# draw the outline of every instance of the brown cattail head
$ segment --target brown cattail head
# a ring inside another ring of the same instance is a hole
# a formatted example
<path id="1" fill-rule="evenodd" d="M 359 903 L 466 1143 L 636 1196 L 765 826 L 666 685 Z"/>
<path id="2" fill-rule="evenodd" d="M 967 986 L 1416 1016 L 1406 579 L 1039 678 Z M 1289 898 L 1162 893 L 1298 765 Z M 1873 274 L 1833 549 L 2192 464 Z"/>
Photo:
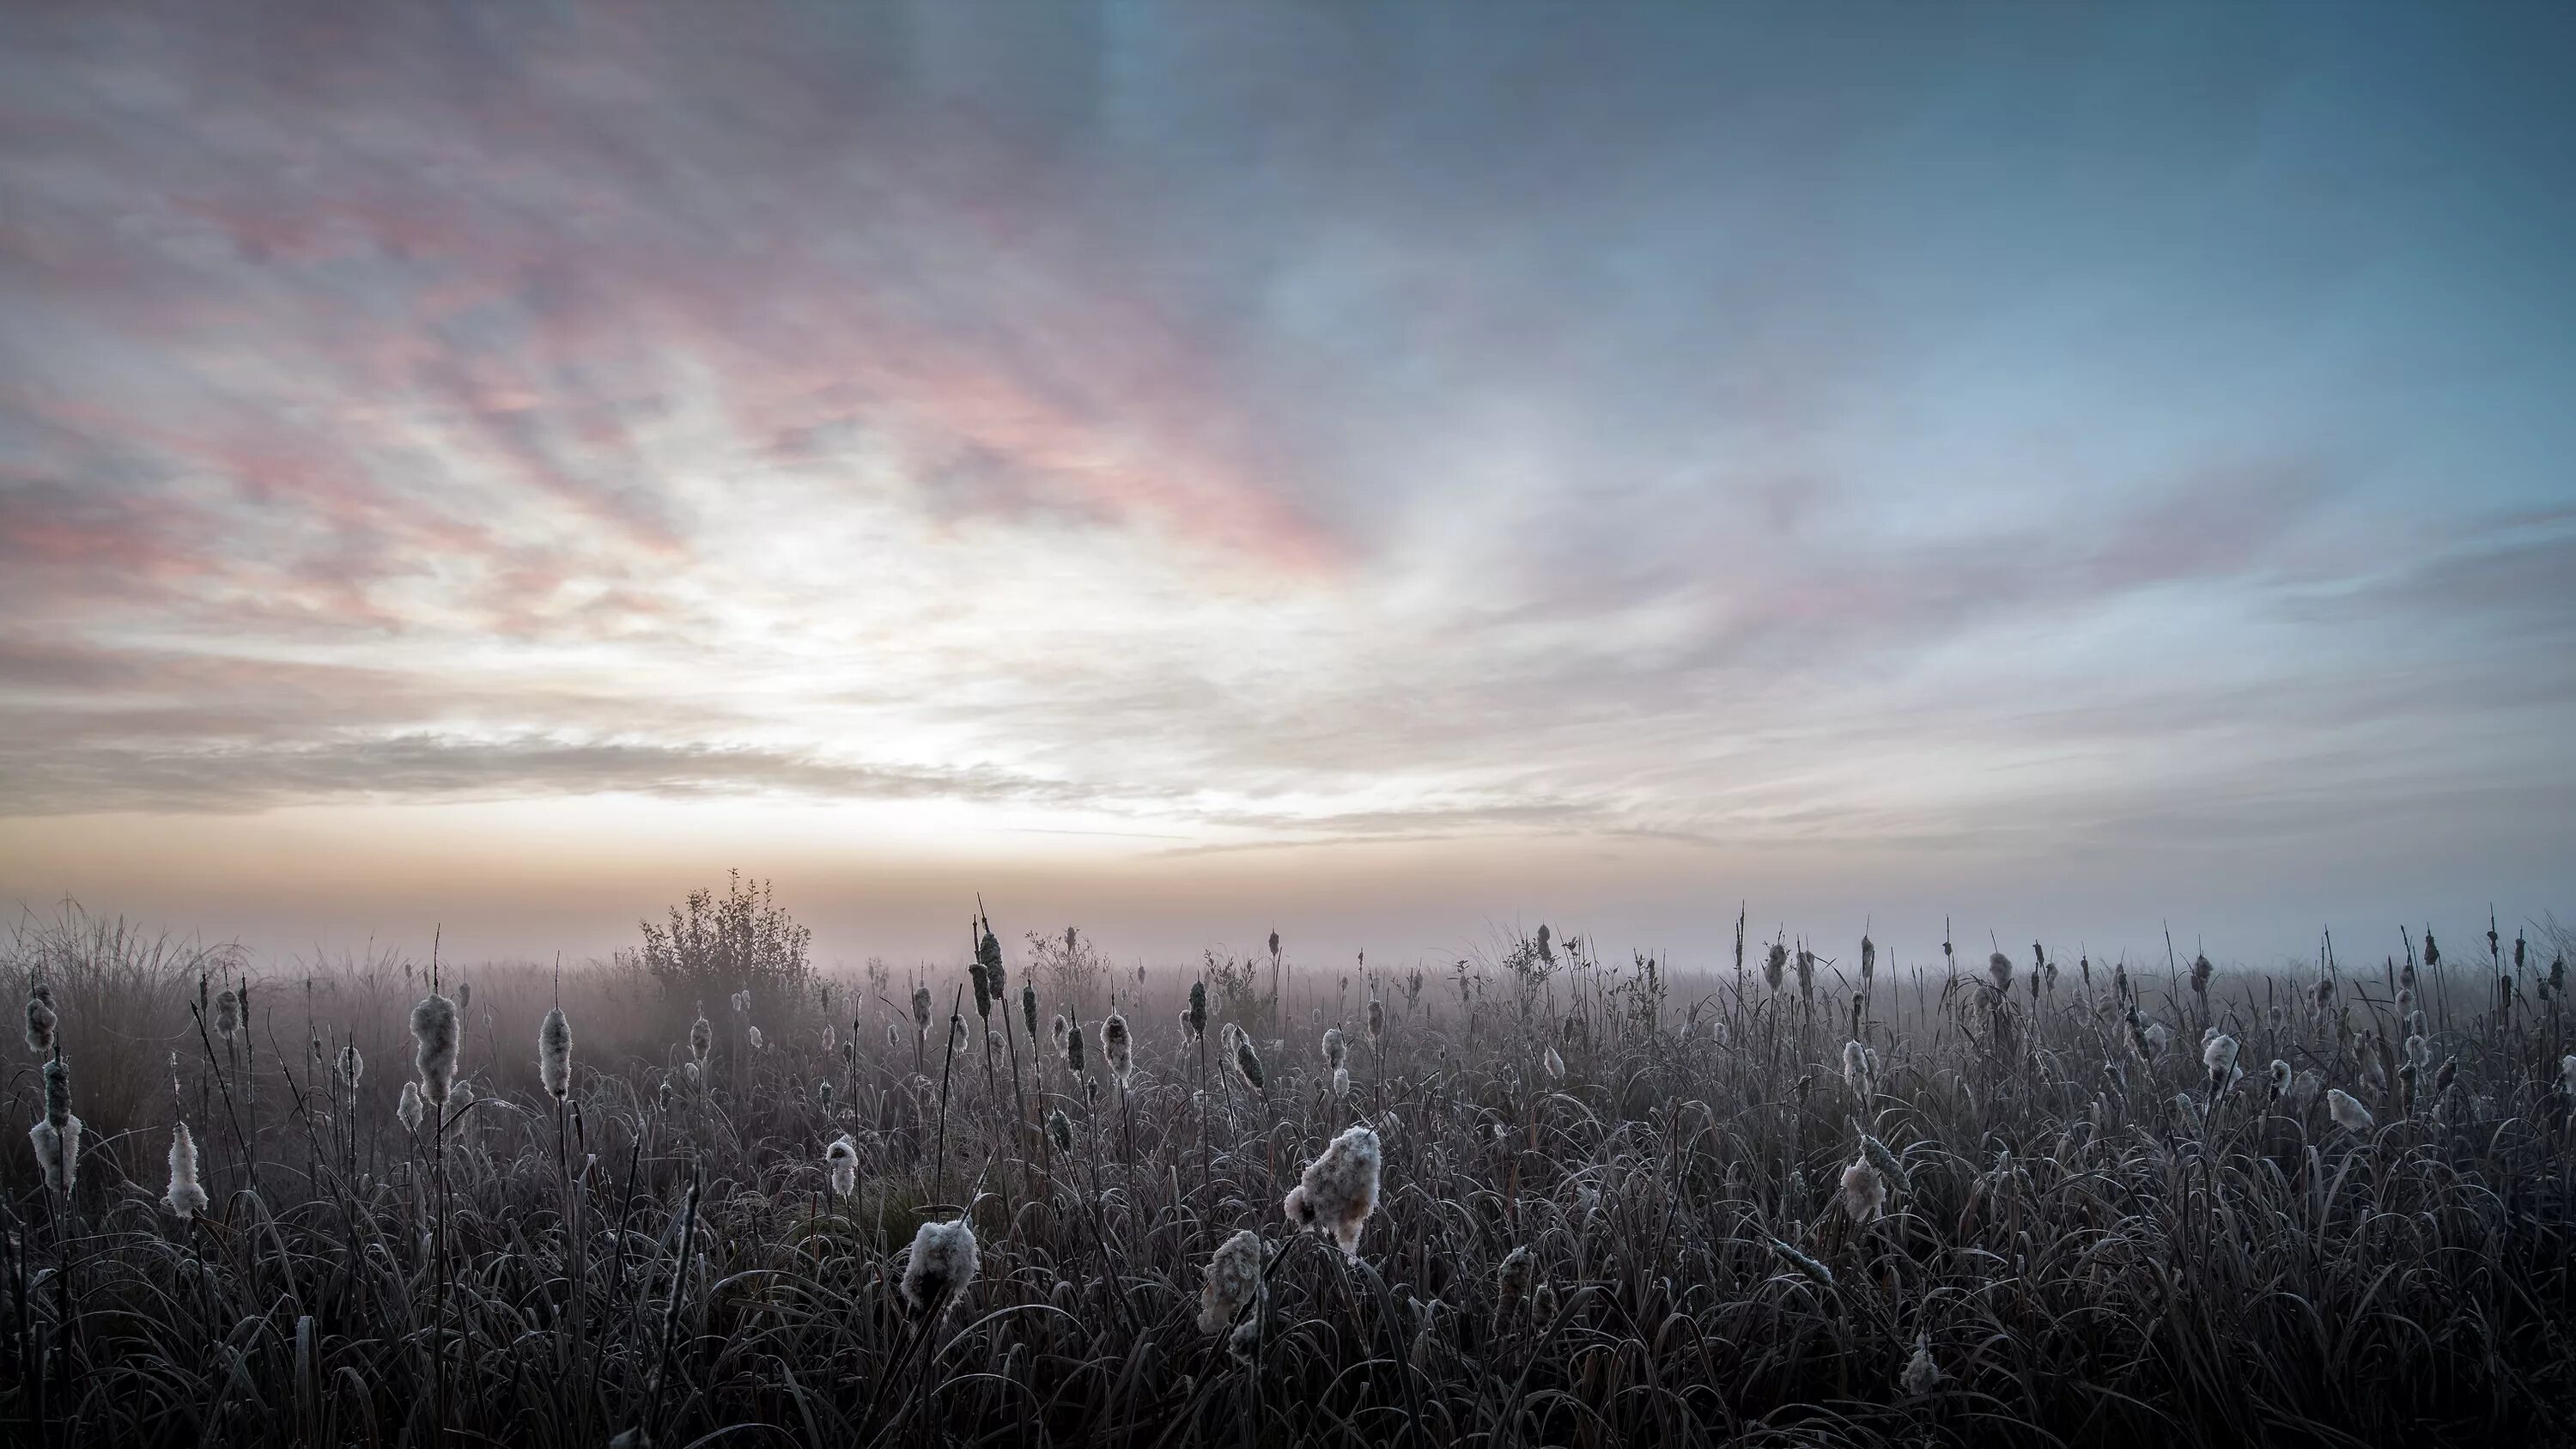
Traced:
<path id="1" fill-rule="evenodd" d="M 216 997 L 213 1026 L 216 1033 L 228 1041 L 234 1038 L 241 1026 L 241 1009 L 240 998 L 234 989 L 226 988 Z"/>
<path id="2" fill-rule="evenodd" d="M 1379 1041 L 1384 1036 L 1386 1025 L 1385 1005 L 1377 998 L 1373 996 L 1368 999 L 1366 1017 L 1368 1034 L 1373 1043 Z"/>
<path id="3" fill-rule="evenodd" d="M 50 989 L 39 984 L 38 989 L 45 994 L 39 995 L 32 991 L 26 1003 L 25 1040 L 30 1050 L 41 1057 L 55 1050 L 58 1015 L 49 1003 Z"/>
<path id="4" fill-rule="evenodd" d="M 919 1038 L 925 1042 L 931 1019 L 932 996 L 927 986 L 917 986 L 912 994 L 911 1003 L 913 1016 Z"/>
<path id="5" fill-rule="evenodd" d="M 1988 963 L 1989 974 L 1997 991 L 2007 991 L 2011 986 L 2014 968 L 2011 958 L 2000 951 L 1991 952 Z"/>

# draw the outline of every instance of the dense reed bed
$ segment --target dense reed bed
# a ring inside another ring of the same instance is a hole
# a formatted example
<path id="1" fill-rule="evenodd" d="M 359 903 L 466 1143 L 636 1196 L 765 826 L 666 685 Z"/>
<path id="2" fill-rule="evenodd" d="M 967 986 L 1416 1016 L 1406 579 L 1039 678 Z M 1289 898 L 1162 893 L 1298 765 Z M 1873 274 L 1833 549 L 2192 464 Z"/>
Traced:
<path id="1" fill-rule="evenodd" d="M 1859 942 L 1840 963 L 1757 941 L 1686 972 L 1539 935 L 1441 973 L 1298 969 L 1279 951 L 1146 969 L 1111 964 L 1077 933 L 978 938 L 953 966 L 835 978 L 790 967 L 686 999 L 634 960 L 573 971 L 382 958 L 275 968 L 68 917 L 19 934 L 0 987 L 31 1004 L 5 1155 L 7 1259 L 0 1272 L 0 1413 L 14 1442 L 150 1444 L 1584 1444 L 1756 1442 L 2205 1445 L 2564 1441 L 2576 1428 L 2569 1032 L 2562 964 L 2506 940 L 2464 962 L 2413 936 L 2386 962 L 2257 973 L 2186 962 L 2061 963 L 2043 948 L 1899 969 Z"/>

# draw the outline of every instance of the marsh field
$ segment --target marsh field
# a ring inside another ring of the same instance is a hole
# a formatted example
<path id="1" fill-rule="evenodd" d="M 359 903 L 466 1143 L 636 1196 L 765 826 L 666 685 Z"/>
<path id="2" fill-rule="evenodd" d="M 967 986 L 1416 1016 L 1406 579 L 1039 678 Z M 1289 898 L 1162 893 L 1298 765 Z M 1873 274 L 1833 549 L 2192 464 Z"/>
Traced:
<path id="1" fill-rule="evenodd" d="M 263 962 L 66 910 L 21 920 L 0 983 L 29 1014 L 7 1081 L 0 1413 L 17 1444 L 1617 1445 L 1710 1443 L 2307 1445 L 2564 1442 L 2576 1429 L 2575 1166 L 2563 938 L 2389 926 L 2304 968 L 2060 957 L 2052 943 L 1976 940 L 1922 962 L 1764 926 L 1670 964 L 1535 930 L 1450 966 L 1299 961 L 1293 941 L 1140 967 L 1085 931 L 962 923 L 953 961 L 818 971 L 802 932 L 763 890 L 739 884 L 676 909 L 615 960 L 559 969 L 396 954 Z"/>

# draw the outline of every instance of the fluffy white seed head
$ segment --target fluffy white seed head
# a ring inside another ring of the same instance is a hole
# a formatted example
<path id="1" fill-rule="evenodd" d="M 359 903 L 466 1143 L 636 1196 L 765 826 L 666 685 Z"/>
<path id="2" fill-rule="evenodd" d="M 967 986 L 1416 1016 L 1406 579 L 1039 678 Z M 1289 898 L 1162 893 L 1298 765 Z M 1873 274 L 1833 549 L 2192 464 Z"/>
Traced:
<path id="1" fill-rule="evenodd" d="M 31 1127 L 29 1135 L 49 1191 L 68 1194 L 76 1184 L 80 1137 L 84 1125 L 78 1117 L 67 1114 L 59 1125 L 51 1120 L 40 1120 Z"/>
<path id="2" fill-rule="evenodd" d="M 337 1058 L 336 1075 L 343 1086 L 354 1090 L 362 1083 L 365 1066 L 364 1058 L 353 1042 L 343 1046 Z"/>
<path id="3" fill-rule="evenodd" d="M 2270 1064 L 2267 1072 L 2272 1094 L 2276 1099 L 2287 1093 L 2292 1083 L 2292 1070 L 2286 1061 L 2276 1058 Z"/>
<path id="4" fill-rule="evenodd" d="M 2346 1130 L 2357 1134 L 2369 1131 L 2374 1125 L 2373 1116 L 2361 1102 L 2340 1089 L 2331 1089 L 2326 1093 L 2330 1114 L 2335 1123 Z"/>
<path id="5" fill-rule="evenodd" d="M 538 1039 L 541 1082 L 546 1092 L 560 1102 L 565 1099 L 569 1091 L 572 1039 L 568 1019 L 560 1006 L 554 1006 L 543 1019 Z"/>
<path id="6" fill-rule="evenodd" d="M 1543 1057 L 1543 1066 L 1551 1081 L 1561 1081 L 1565 1074 L 1565 1066 L 1562 1056 L 1554 1046 L 1550 1046 Z"/>
<path id="7" fill-rule="evenodd" d="M 199 1181 L 196 1148 L 188 1128 L 183 1121 L 175 1125 L 168 1155 L 169 1185 L 162 1205 L 174 1216 L 184 1221 L 205 1211 L 210 1202 Z"/>
<path id="8" fill-rule="evenodd" d="M 1348 1052 L 1344 1034 L 1338 1026 L 1326 1029 L 1321 1038 L 1320 1050 L 1328 1069 L 1340 1069 L 1343 1065 Z"/>
<path id="9" fill-rule="evenodd" d="M 1998 951 L 1990 954 L 1988 965 L 1990 975 L 1997 990 L 2008 990 L 2012 981 L 2014 963 L 2008 955 Z"/>
<path id="10" fill-rule="evenodd" d="M 758 1026 L 751 1026 L 746 1029 L 746 1038 L 749 1049 L 756 1051 L 762 1049 L 765 1043 L 763 1034 Z"/>
<path id="11" fill-rule="evenodd" d="M 932 995 L 926 985 L 915 988 L 911 999 L 912 1011 L 918 1034 L 925 1040 L 931 1016 Z"/>
<path id="12" fill-rule="evenodd" d="M 832 1190 L 837 1196 L 848 1197 L 855 1191 L 858 1156 L 855 1144 L 846 1133 L 830 1144 L 825 1153 L 825 1161 L 830 1173 Z"/>
<path id="13" fill-rule="evenodd" d="M 1261 1061 L 1248 1034 L 1237 1029 L 1234 1039 L 1232 1062 L 1236 1075 L 1249 1088 L 1257 1092 L 1263 1090 L 1265 1077 Z"/>
<path id="14" fill-rule="evenodd" d="M 1842 1172 L 1838 1197 L 1841 1206 L 1854 1222 L 1864 1224 L 1874 1221 L 1883 1212 L 1887 1194 L 1885 1179 L 1864 1151 Z"/>
<path id="15" fill-rule="evenodd" d="M 1901 1376 L 1900 1386 L 1910 1396 L 1919 1397 L 1929 1394 L 1938 1386 L 1942 1376 L 1928 1348 L 1928 1333 L 1919 1334 L 1917 1346 Z"/>
<path id="16" fill-rule="evenodd" d="M 1357 1257 L 1360 1232 L 1378 1204 L 1383 1157 L 1379 1135 L 1367 1126 L 1345 1128 L 1305 1170 L 1298 1184 L 1285 1198 L 1282 1206 L 1289 1223 L 1300 1228 L 1311 1228 L 1331 1235 L 1348 1257 Z"/>
<path id="17" fill-rule="evenodd" d="M 1262 1272 L 1263 1248 L 1259 1237 L 1249 1229 L 1236 1232 L 1214 1251 L 1204 1271 L 1201 1306 L 1197 1321 L 1201 1332 L 1212 1334 L 1233 1332 L 1246 1340 L 1257 1328 L 1258 1305 L 1266 1305 L 1268 1294 Z M 1254 1309 L 1251 1315 L 1244 1314 L 1248 1306 Z"/>
<path id="18" fill-rule="evenodd" d="M 2560 1083 L 2562 1092 L 2572 1097 L 2576 1097 L 2576 1054 L 2563 1055 L 2560 1067 Z"/>
<path id="19" fill-rule="evenodd" d="M 700 1014 L 693 1023 L 689 1034 L 688 1043 L 693 1062 L 702 1064 L 710 1054 L 712 1043 L 712 1025 L 704 1015 Z"/>
<path id="20" fill-rule="evenodd" d="M 915 1316 L 944 1312 L 957 1302 L 978 1272 L 978 1247 L 971 1226 L 962 1219 L 952 1223 L 924 1222 L 917 1231 L 900 1287 L 905 1304 Z"/>
<path id="21" fill-rule="evenodd" d="M 30 1050 L 40 1056 L 50 1053 L 55 1046 L 58 1015 L 44 998 L 31 994 L 26 1004 L 25 1039 Z"/>
<path id="22" fill-rule="evenodd" d="M 422 1097 L 433 1107 L 446 1102 L 456 1067 L 458 1008 L 449 998 L 434 993 L 414 1005 L 409 1023 L 416 1042 L 416 1060 Z"/>
<path id="23" fill-rule="evenodd" d="M 1132 1033 L 1124 1016 L 1113 1012 L 1102 1022 L 1101 1037 L 1104 1058 L 1108 1071 L 1123 1087 L 1130 1081 L 1134 1066 Z"/>
<path id="24" fill-rule="evenodd" d="M 1347 1067 L 1336 1067 L 1333 1072 L 1332 1081 L 1333 1095 L 1337 1098 L 1343 1098 L 1349 1095 L 1351 1087 L 1351 1079 Z"/>
<path id="25" fill-rule="evenodd" d="M 399 1097 L 395 1115 L 407 1131 L 418 1131 L 425 1112 L 418 1082 L 406 1079 Z"/>

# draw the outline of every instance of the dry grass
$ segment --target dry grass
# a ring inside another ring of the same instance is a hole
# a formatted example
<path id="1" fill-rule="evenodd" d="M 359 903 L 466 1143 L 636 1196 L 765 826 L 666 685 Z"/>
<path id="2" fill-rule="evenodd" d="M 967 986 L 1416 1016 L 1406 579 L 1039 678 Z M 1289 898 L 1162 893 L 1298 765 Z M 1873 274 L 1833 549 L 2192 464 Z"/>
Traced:
<path id="1" fill-rule="evenodd" d="M 907 980 L 836 981 L 707 1008 L 716 1039 L 700 1082 L 683 1072 L 692 1009 L 637 972 L 592 967 L 561 984 L 575 1040 L 568 1112 L 538 1089 L 536 1040 L 551 971 L 474 966 L 460 1073 L 476 1100 L 435 1151 L 395 1120 L 422 968 L 390 957 L 258 975 L 242 1039 L 201 1036 L 190 1007 L 242 963 L 69 916 L 23 930 L 0 976 L 13 1008 L 37 968 L 54 984 L 86 1147 L 70 1208 L 42 1190 L 23 1129 L 3 1134 L 11 1242 L 0 1311 L 0 1408 L 16 1441 L 600 1444 L 642 1426 L 654 1444 L 1371 1442 L 1458 1445 L 1742 1442 L 2332 1444 L 2565 1440 L 2572 1431 L 2569 1106 L 2553 1088 L 2569 1024 L 2526 985 L 2501 1012 L 2487 961 L 2452 961 L 2419 980 L 2429 1064 L 2408 1087 L 2394 972 L 2344 973 L 2324 1014 L 2309 979 L 2219 971 L 2204 997 L 2184 971 L 2132 975 L 2139 1010 L 2173 1035 L 2161 1059 L 2142 1061 L 2104 969 L 1996 997 L 1983 972 L 1882 975 L 1862 1014 L 1875 1074 L 1846 1077 L 1852 987 L 1829 965 L 1769 987 L 1760 961 L 1702 976 L 1603 966 L 1563 942 L 1430 982 L 1318 977 L 1278 1013 L 1240 962 L 1219 967 L 1204 1053 L 1174 1021 L 1197 970 L 1123 976 L 1073 951 L 1013 952 L 995 1032 L 1033 973 L 1043 1005 L 1096 1028 L 1113 1005 L 1134 1025 L 1133 1088 L 1079 1089 L 1047 1043 L 944 1059 L 951 1003 L 976 1022 L 963 964 L 929 973 L 934 1022 L 918 1049 Z M 1383 1197 L 1353 1260 L 1283 1225 L 1281 1198 L 1333 1134 L 1365 1120 L 1384 1142 Z M 1263 1238 L 1270 1292 L 1242 1358 L 1197 1323 L 1209 1255 L 1241 1228 Z M 897 1293 L 917 1227 L 965 1213 L 980 1241 L 980 1271 L 960 1303 L 923 1325 Z M 183 1226 L 159 1206 L 173 1113 L 198 1135 L 209 1217 Z M 1862 1225 L 1837 1204 L 1864 1130 L 1885 1148 L 1886 1214 Z M 2198 1046 L 2204 1024 L 2237 1037 L 2247 1076 L 2212 1106 Z M 1221 1067 L 1219 1023 L 1246 1024 L 1266 1070 L 1260 1094 Z M 2312 1099 L 2274 1102 L 2262 1068 L 2277 1057 L 2321 1079 Z M 846 1130 L 859 1150 L 857 1192 L 833 1196 L 824 1149 Z M 14 1045 L 13 1123 L 41 1113 L 38 1063 Z M 2350 1091 L 2377 1116 L 2362 1137 L 2329 1124 L 2323 1087 Z M 1336 1099 L 1319 1039 L 1344 1028 L 1351 1094 Z M 330 1070 L 350 1042 L 368 1063 L 354 1094 Z M 1920 1343 L 1939 1376 L 1928 1393 L 1902 1386 Z M 1061 1109 L 1068 1148 L 1033 1125 Z"/>

